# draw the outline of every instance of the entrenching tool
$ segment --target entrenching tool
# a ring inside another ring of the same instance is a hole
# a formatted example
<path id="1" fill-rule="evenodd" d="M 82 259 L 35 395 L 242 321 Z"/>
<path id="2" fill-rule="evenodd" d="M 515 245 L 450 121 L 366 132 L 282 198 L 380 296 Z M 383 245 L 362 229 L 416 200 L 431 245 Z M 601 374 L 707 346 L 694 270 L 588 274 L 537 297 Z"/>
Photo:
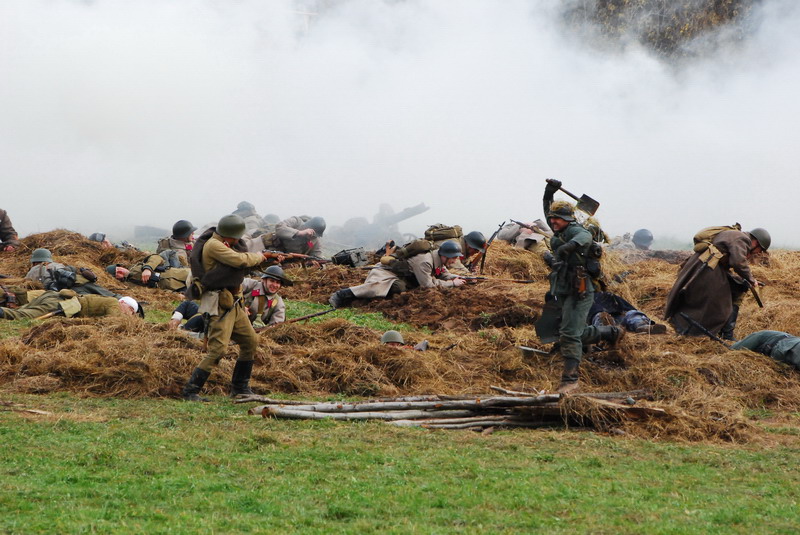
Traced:
<path id="1" fill-rule="evenodd" d="M 600 205 L 600 203 L 592 198 L 584 194 L 579 198 L 574 194 L 568 191 L 562 187 L 559 187 L 560 190 L 572 198 L 577 201 L 576 208 L 590 215 L 594 215 L 598 209 Z"/>

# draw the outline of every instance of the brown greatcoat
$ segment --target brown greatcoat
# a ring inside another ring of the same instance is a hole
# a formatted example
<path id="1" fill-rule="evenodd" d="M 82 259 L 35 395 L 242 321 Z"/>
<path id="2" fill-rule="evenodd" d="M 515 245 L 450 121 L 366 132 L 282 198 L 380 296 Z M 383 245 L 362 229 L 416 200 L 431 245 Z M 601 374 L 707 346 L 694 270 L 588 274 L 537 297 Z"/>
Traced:
<path id="1" fill-rule="evenodd" d="M 717 334 L 725 325 L 733 310 L 734 286 L 743 279 L 753 284 L 754 280 L 749 269 L 747 256 L 751 249 L 751 236 L 747 233 L 735 230 L 725 230 L 716 235 L 712 242 L 722 255 L 717 266 L 712 269 L 700 260 L 702 252 L 696 253 L 683 264 L 676 281 L 667 297 L 664 319 L 670 320 L 679 333 L 693 335 L 703 335 L 699 330 L 690 326 L 678 313 L 682 312 L 699 323 L 712 333 Z"/>

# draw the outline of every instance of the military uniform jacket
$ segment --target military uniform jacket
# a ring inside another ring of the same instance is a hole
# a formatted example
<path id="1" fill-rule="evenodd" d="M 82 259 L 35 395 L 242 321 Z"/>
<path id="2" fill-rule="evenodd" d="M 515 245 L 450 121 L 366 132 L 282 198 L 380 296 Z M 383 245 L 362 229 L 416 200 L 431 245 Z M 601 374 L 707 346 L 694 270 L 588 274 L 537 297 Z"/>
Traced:
<path id="1" fill-rule="evenodd" d="M 218 266 L 223 265 L 244 271 L 250 268 L 254 268 L 266 263 L 263 256 L 259 253 L 241 252 L 234 250 L 224 243 L 218 233 L 213 232 L 212 236 L 207 240 L 202 248 L 201 260 L 204 271 L 208 273 Z M 207 290 L 202 293 L 200 304 L 200 312 L 215 315 L 219 315 L 220 299 L 220 290 Z M 236 298 L 241 297 L 241 277 L 234 280 L 232 279 L 230 285 L 222 285 L 230 288 L 222 292 L 229 291 Z"/>
<path id="2" fill-rule="evenodd" d="M 150 254 L 141 261 L 131 266 L 128 280 L 137 284 L 142 284 L 142 274 L 145 269 L 149 269 L 157 279 L 157 286 L 161 289 L 176 291 L 180 291 L 186 288 L 187 281 L 190 277 L 190 268 L 175 268 L 166 266 L 166 262 L 162 256 L 158 254 Z"/>
<path id="3" fill-rule="evenodd" d="M 684 321 L 677 313 L 682 312 L 696 321 L 713 333 L 718 333 L 726 323 L 733 309 L 732 287 L 729 279 L 731 270 L 744 280 L 753 282 L 747 258 L 751 245 L 750 234 L 735 230 L 720 231 L 711 242 L 722 255 L 717 266 L 711 269 L 704 264 L 700 258 L 703 253 L 695 253 L 685 263 L 679 273 L 676 281 L 667 297 L 665 312 L 665 319 L 674 319 L 674 323 L 683 325 Z"/>
<path id="4" fill-rule="evenodd" d="M 0 209 L 0 247 L 11 245 L 16 247 L 19 246 L 18 237 L 17 233 L 12 224 L 5 210 Z"/>
<path id="5" fill-rule="evenodd" d="M 423 288 L 431 288 L 436 287 L 447 288 L 455 286 L 451 279 L 458 277 L 451 273 L 443 266 L 437 250 L 417 255 L 408 259 L 408 266 L 417 284 Z M 358 298 L 386 297 L 395 281 L 399 280 L 398 275 L 385 266 L 378 264 L 369 272 L 364 284 L 350 288 L 354 295 Z"/>
<path id="6" fill-rule="evenodd" d="M 25 276 L 25 279 L 40 282 L 45 289 L 53 289 L 55 283 L 54 272 L 58 269 L 66 269 L 66 265 L 55 262 L 48 263 L 41 263 L 31 267 Z"/>
<path id="7" fill-rule="evenodd" d="M 156 253 L 160 253 L 166 250 L 175 250 L 182 264 L 185 266 L 189 266 L 189 261 L 188 257 L 192 248 L 192 244 L 173 238 L 172 236 L 160 239 L 157 246 Z"/>
<path id="8" fill-rule="evenodd" d="M 321 256 L 321 246 L 319 237 L 308 238 L 296 235 L 307 220 L 301 217 L 294 216 L 280 222 L 276 227 L 275 235 L 276 247 L 282 251 L 287 252 L 304 254 L 312 256 Z"/>
<path id="9" fill-rule="evenodd" d="M 248 278 L 243 281 L 242 289 L 245 305 L 249 308 L 251 321 L 253 321 L 260 316 L 261 322 L 267 325 L 282 323 L 285 321 L 285 303 L 279 294 L 268 294 L 265 286 L 262 280 Z"/>
<path id="10" fill-rule="evenodd" d="M 556 261 L 561 261 L 557 251 L 563 246 L 571 241 L 578 243 L 578 248 L 567 256 L 565 266 L 553 270 L 549 276 L 551 294 L 558 296 L 567 296 L 574 292 L 574 279 L 577 266 L 585 267 L 587 251 L 593 242 L 591 233 L 579 224 L 575 222 L 571 222 L 562 232 L 555 232 L 550 242 Z"/>
<path id="11" fill-rule="evenodd" d="M 114 297 L 109 297 L 97 295 L 79 295 L 77 298 L 81 306 L 81 311 L 75 316 L 84 317 L 93 317 L 116 316 L 122 315 L 118 299 Z"/>

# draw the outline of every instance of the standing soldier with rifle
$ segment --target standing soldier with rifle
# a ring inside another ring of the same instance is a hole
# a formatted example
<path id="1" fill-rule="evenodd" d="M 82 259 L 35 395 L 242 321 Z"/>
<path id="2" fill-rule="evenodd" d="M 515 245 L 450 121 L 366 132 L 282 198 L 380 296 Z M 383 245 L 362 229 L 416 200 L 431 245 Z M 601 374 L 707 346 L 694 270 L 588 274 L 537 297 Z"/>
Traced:
<path id="1" fill-rule="evenodd" d="M 246 229 L 244 220 L 240 216 L 231 214 L 220 219 L 217 226 L 207 230 L 197 241 L 190 258 L 193 281 L 186 295 L 191 299 L 200 299 L 200 313 L 207 315 L 208 354 L 194 370 L 183 390 L 183 398 L 188 401 L 209 401 L 199 395 L 212 370 L 220 361 L 231 339 L 238 344 L 240 349 L 231 381 L 231 396 L 254 394 L 249 386 L 258 339 L 244 306 L 241 285 L 246 275 L 251 269 L 266 265 L 268 257 L 264 254 L 246 252 L 246 246 L 241 239 Z"/>
<path id="2" fill-rule="evenodd" d="M 557 333 L 564 364 L 561 380 L 556 392 L 565 393 L 578 389 L 579 371 L 584 346 L 603 340 L 614 346 L 624 334 L 624 330 L 615 326 L 587 326 L 587 316 L 594 300 L 594 286 L 586 267 L 593 241 L 591 233 L 576 221 L 572 204 L 564 201 L 553 201 L 554 193 L 561 188 L 561 181 L 548 178 L 542 203 L 548 224 L 554 233 L 550 243 L 553 253 L 550 276 L 550 289 L 545 298 L 546 304 L 541 318 L 537 325 L 537 331 L 541 337 L 555 335 L 557 325 Z M 545 324 L 553 327 L 549 333 L 543 333 Z"/>

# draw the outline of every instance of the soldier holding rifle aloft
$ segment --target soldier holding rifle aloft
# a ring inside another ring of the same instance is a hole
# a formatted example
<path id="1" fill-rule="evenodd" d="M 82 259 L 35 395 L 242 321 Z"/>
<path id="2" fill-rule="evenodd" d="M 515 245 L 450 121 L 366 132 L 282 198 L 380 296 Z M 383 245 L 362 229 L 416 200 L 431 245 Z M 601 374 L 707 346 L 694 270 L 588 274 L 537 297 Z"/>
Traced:
<path id="1" fill-rule="evenodd" d="M 593 303 L 594 291 L 593 278 L 599 277 L 599 273 L 590 274 L 586 264 L 592 257 L 591 250 L 593 243 L 592 234 L 576 221 L 572 204 L 564 201 L 553 201 L 554 193 L 560 189 L 561 181 L 548 178 L 543 200 L 544 210 L 548 224 L 554 233 L 550 241 L 552 256 L 549 292 L 545 295 L 546 304 L 537 327 L 540 337 L 544 337 L 541 329 L 547 324 L 553 327 L 551 335 L 557 331 L 561 354 L 564 360 L 563 372 L 557 392 L 564 393 L 578 389 L 579 371 L 584 346 L 603 340 L 613 345 L 623 336 L 624 330 L 615 326 L 587 326 L 587 315 Z"/>

